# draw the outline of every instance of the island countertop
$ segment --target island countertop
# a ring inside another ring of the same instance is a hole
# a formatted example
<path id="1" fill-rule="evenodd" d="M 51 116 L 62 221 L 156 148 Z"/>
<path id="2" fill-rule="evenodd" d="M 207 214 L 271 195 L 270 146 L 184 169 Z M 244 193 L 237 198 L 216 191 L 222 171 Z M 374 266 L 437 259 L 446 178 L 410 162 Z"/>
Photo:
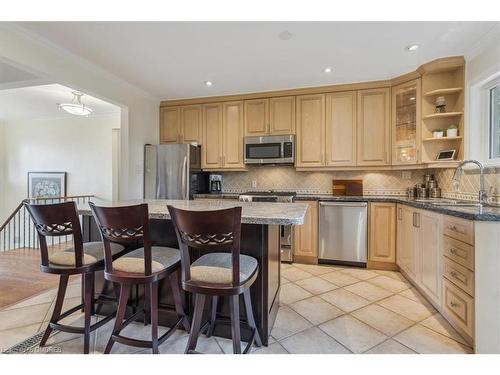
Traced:
<path id="1" fill-rule="evenodd" d="M 303 225 L 308 205 L 304 203 L 279 203 L 257 202 L 240 202 L 224 200 L 166 200 L 148 199 L 140 200 L 108 201 L 96 199 L 92 202 L 99 206 L 116 207 L 147 203 L 151 219 L 171 219 L 166 205 L 171 205 L 176 208 L 188 210 L 213 210 L 229 208 L 237 206 L 242 206 L 242 223 L 247 224 L 288 225 Z M 78 210 L 80 214 L 87 215 L 91 215 L 89 204 L 78 204 Z"/>

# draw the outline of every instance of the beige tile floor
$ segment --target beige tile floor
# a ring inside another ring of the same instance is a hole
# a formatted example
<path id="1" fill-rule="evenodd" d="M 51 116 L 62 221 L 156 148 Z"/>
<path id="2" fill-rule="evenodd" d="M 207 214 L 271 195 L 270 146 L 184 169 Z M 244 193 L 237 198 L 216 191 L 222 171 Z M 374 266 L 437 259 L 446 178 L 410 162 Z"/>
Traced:
<path id="1" fill-rule="evenodd" d="M 279 310 L 268 347 L 254 349 L 254 354 L 319 353 L 331 354 L 366 353 L 391 354 L 426 353 L 472 353 L 471 349 L 464 340 L 425 299 L 398 272 L 366 270 L 333 266 L 305 265 L 297 264 L 292 265 L 282 264 L 282 285 Z M 54 303 L 55 291 L 51 290 L 0 311 L 0 350 L 4 350 L 46 328 Z M 49 340 L 50 347 L 48 352 L 63 353 L 82 353 L 83 338 L 79 335 L 56 332 Z M 215 354 L 232 352 L 231 340 L 219 338 L 207 338 L 202 335 L 199 340 L 197 351 Z M 180 331 L 160 346 L 160 353 L 183 353 L 188 335 Z M 91 349 L 92 353 L 102 353 L 113 327 L 111 322 L 96 331 L 92 336 Z M 147 338 L 150 334 L 150 327 L 139 324 L 130 324 L 125 334 L 138 338 Z M 79 303 L 80 285 L 76 280 L 69 286 L 65 308 Z M 113 348 L 113 353 L 150 353 L 150 350 L 126 347 L 117 343 Z M 66 319 L 75 321 L 83 319 L 80 313 Z"/>

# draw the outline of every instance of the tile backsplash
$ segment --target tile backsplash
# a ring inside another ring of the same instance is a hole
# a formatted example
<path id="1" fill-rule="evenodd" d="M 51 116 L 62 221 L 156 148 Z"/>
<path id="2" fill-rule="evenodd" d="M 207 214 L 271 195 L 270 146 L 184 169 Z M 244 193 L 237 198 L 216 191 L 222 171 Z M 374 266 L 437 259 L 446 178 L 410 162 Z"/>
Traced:
<path id="1" fill-rule="evenodd" d="M 227 193 L 239 193 L 254 190 L 269 190 L 296 191 L 300 194 L 332 194 L 332 179 L 363 179 L 364 195 L 405 195 L 407 187 L 412 186 L 423 179 L 423 175 L 429 171 L 413 170 L 409 179 L 402 179 L 402 171 L 336 171 L 300 172 L 291 167 L 261 167 L 249 167 L 247 172 L 229 172 L 223 173 L 223 190 Z M 256 181 L 256 187 L 252 188 L 252 181 Z"/>
<path id="2" fill-rule="evenodd" d="M 464 169 L 458 186 L 456 186 L 452 179 L 454 173 L 454 169 L 440 169 L 434 170 L 435 178 L 442 190 L 442 196 L 449 198 L 472 200 L 478 200 L 478 193 L 480 185 L 479 170 L 475 168 L 473 169 Z M 487 168 L 485 171 L 485 187 L 488 197 L 488 202 L 496 205 L 500 205 L 500 168 Z"/>
<path id="3" fill-rule="evenodd" d="M 249 167 L 247 172 L 223 172 L 223 192 L 228 193 L 242 193 L 247 191 L 256 190 L 260 191 L 269 190 L 295 191 L 301 194 L 332 194 L 332 179 L 362 179 L 364 195 L 406 195 L 407 188 L 423 181 L 423 174 L 433 173 L 438 182 L 439 187 L 441 187 L 443 196 L 452 198 L 476 200 L 479 187 L 479 175 L 476 170 L 464 170 L 458 191 L 453 184 L 452 179 L 454 169 L 412 170 L 405 171 L 410 174 L 409 179 L 403 179 L 403 171 L 333 171 L 301 172 L 297 171 L 292 167 L 261 166 L 257 167 Z M 490 202 L 500 205 L 500 168 L 487 170 L 485 177 L 486 185 Z M 251 186 L 254 181 L 257 187 Z"/>

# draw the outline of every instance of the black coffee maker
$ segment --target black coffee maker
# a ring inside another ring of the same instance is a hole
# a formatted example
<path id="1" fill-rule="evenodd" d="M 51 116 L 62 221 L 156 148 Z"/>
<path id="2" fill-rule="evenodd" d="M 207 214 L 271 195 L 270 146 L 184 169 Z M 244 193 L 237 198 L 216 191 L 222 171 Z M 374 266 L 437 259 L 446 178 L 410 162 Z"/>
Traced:
<path id="1" fill-rule="evenodd" d="M 214 194 L 218 194 L 222 193 L 222 175 L 216 174 L 210 174 L 209 179 L 209 183 L 210 193 Z"/>

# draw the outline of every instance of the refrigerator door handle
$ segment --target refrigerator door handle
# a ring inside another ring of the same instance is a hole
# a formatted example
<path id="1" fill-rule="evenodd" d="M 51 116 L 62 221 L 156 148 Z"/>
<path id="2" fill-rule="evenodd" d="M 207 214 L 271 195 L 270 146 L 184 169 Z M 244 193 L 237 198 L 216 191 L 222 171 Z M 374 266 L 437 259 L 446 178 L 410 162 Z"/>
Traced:
<path id="1" fill-rule="evenodd" d="M 182 179 L 182 195 L 184 200 L 186 200 L 188 198 L 187 189 L 187 156 L 185 156 L 183 161 L 182 174 L 181 181 Z"/>

